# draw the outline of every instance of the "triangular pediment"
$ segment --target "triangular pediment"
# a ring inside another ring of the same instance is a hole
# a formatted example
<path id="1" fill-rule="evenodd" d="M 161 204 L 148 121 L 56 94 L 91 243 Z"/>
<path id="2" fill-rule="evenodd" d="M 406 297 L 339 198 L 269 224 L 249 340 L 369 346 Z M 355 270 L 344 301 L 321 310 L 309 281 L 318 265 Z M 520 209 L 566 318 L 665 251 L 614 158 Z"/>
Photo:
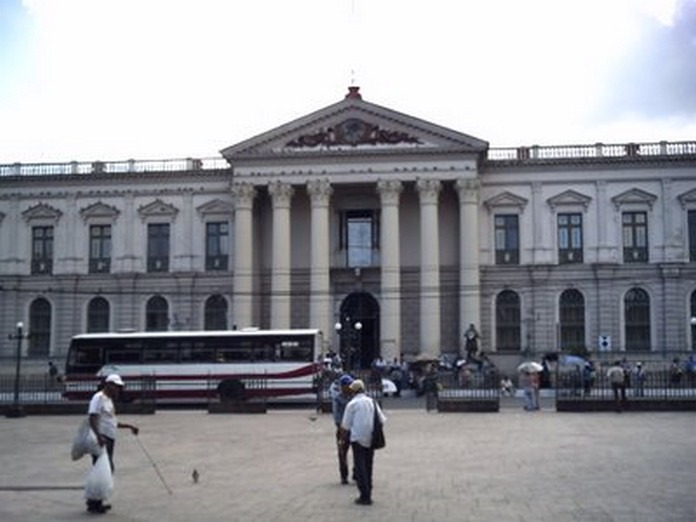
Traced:
<path id="1" fill-rule="evenodd" d="M 431 152 L 442 151 L 477 154 L 489 148 L 487 142 L 363 100 L 355 88 L 351 88 L 351 94 L 341 101 L 252 138 L 221 150 L 222 155 L 230 161 L 263 157 L 291 157 L 332 153 L 348 154 L 355 153 Z"/>
<path id="2" fill-rule="evenodd" d="M 51 221 L 58 221 L 62 214 L 61 211 L 45 203 L 40 203 L 23 212 L 22 215 L 26 221 L 40 220 Z"/>
<path id="3" fill-rule="evenodd" d="M 678 196 L 678 200 L 684 209 L 685 208 L 690 207 L 696 205 L 696 188 L 686 192 Z"/>
<path id="4" fill-rule="evenodd" d="M 620 209 L 621 206 L 633 204 L 647 205 L 651 209 L 658 196 L 637 188 L 633 188 L 615 196 L 611 199 L 616 209 Z"/>
<path id="5" fill-rule="evenodd" d="M 196 209 L 198 213 L 204 216 L 218 215 L 227 216 L 231 215 L 234 211 L 234 207 L 232 204 L 219 199 L 215 199 L 197 207 Z"/>
<path id="6" fill-rule="evenodd" d="M 522 211 L 528 203 L 527 199 L 507 191 L 492 197 L 485 201 L 484 200 L 484 205 L 491 211 L 495 209 L 506 208 L 515 208 Z"/>
<path id="7" fill-rule="evenodd" d="M 111 206 L 99 201 L 80 210 L 81 217 L 86 221 L 93 219 L 98 219 L 115 220 L 121 212 L 115 207 Z"/>
<path id="8" fill-rule="evenodd" d="M 553 209 L 560 206 L 581 206 L 586 210 L 592 198 L 573 190 L 568 190 L 547 199 L 548 205 Z"/>
<path id="9" fill-rule="evenodd" d="M 142 219 L 150 218 L 165 217 L 172 219 L 178 214 L 178 209 L 172 205 L 161 200 L 158 199 L 148 204 L 142 206 L 138 209 L 138 213 Z"/>

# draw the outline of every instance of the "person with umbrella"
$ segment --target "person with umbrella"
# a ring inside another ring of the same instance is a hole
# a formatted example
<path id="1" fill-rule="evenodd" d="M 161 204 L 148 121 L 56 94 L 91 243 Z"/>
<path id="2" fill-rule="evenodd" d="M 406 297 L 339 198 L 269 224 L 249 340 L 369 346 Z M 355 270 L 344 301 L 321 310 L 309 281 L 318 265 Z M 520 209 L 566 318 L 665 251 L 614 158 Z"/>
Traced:
<path id="1" fill-rule="evenodd" d="M 543 370 L 542 364 L 530 361 L 521 364 L 517 369 L 521 373 L 520 384 L 524 391 L 524 409 L 527 411 L 534 411 L 540 409 L 539 398 L 539 372 Z"/>

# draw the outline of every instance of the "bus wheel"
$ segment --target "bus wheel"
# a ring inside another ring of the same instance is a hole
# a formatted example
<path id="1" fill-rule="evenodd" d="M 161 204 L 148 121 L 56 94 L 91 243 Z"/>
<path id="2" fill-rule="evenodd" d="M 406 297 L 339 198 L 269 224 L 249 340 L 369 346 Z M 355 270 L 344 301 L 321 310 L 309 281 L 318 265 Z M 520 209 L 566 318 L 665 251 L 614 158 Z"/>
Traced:
<path id="1" fill-rule="evenodd" d="M 217 390 L 220 398 L 222 402 L 245 400 L 245 386 L 243 382 L 239 380 L 233 379 L 231 380 L 224 380 L 218 385 Z"/>

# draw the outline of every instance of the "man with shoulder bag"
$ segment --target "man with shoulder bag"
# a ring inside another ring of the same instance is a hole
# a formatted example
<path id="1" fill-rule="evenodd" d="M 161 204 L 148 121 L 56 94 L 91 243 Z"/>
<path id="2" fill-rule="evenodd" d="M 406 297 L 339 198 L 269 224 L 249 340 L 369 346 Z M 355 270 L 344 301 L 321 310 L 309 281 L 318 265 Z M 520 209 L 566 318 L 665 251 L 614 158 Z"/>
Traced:
<path id="1" fill-rule="evenodd" d="M 386 419 L 378 403 L 365 393 L 365 386 L 363 380 L 355 379 L 349 388 L 355 395 L 346 407 L 341 426 L 342 430 L 350 433 L 350 439 L 354 462 L 355 476 L 360 495 L 355 501 L 356 504 L 365 505 L 372 505 L 372 477 L 375 446 L 373 446 L 373 435 L 375 431 L 375 422 L 380 423 L 379 430 Z M 382 438 L 382 443 L 377 445 L 377 448 L 385 446 Z"/>

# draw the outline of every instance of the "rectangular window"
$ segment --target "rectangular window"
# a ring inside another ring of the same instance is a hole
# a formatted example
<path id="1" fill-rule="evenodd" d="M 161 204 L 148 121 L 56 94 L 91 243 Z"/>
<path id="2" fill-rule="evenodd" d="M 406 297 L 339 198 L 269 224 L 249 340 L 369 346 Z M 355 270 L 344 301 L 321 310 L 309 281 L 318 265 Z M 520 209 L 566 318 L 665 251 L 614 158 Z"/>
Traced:
<path id="1" fill-rule="evenodd" d="M 365 267 L 373 265 L 373 252 L 379 248 L 379 216 L 378 211 L 370 210 L 351 210 L 341 214 L 341 220 L 340 249 L 345 251 L 347 267 Z"/>
<path id="2" fill-rule="evenodd" d="M 206 224 L 206 270 L 228 270 L 229 241 L 229 226 L 227 222 L 214 222 Z"/>
<path id="3" fill-rule="evenodd" d="M 32 228 L 32 255 L 31 270 L 32 274 L 52 274 L 53 250 L 53 238 L 54 230 L 53 226 L 37 226 Z"/>
<path id="4" fill-rule="evenodd" d="M 519 227 L 517 215 L 495 215 L 495 240 L 496 264 L 500 265 L 511 264 L 519 264 Z"/>
<path id="5" fill-rule="evenodd" d="M 111 249 L 111 225 L 92 225 L 89 230 L 90 236 L 89 269 L 89 273 L 110 273 Z"/>
<path id="6" fill-rule="evenodd" d="M 623 245 L 625 263 L 648 262 L 648 243 L 647 212 L 623 212 L 622 217 Z"/>
<path id="7" fill-rule="evenodd" d="M 558 256 L 560 264 L 579 263 L 583 263 L 583 242 L 582 215 L 578 213 L 572 213 L 570 214 L 559 214 L 557 218 L 558 234 Z"/>
<path id="8" fill-rule="evenodd" d="M 170 224 L 148 224 L 147 267 L 148 272 L 167 272 L 169 268 L 169 250 Z"/>
<path id="9" fill-rule="evenodd" d="M 696 262 L 696 210 L 689 210 L 688 213 L 688 230 L 689 252 L 689 260 L 692 262 Z"/>

